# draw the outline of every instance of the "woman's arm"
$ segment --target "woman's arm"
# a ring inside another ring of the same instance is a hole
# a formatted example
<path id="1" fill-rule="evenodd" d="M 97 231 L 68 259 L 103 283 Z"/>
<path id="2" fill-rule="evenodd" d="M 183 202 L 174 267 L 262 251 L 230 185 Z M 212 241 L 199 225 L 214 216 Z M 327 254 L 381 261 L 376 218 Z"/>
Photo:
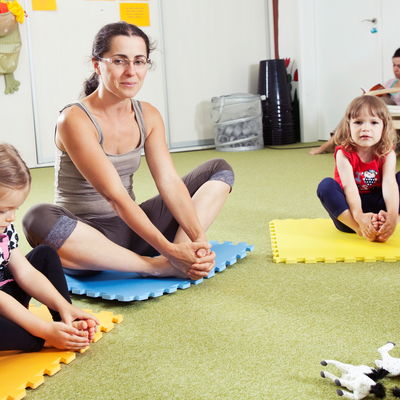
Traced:
<path id="1" fill-rule="evenodd" d="M 74 320 L 92 320 L 99 324 L 99 322 L 96 317 L 83 311 L 69 303 L 43 274 L 31 265 L 27 259 L 23 256 L 18 248 L 14 248 L 11 252 L 10 258 L 8 266 L 16 282 L 25 292 L 51 309 L 60 313 L 60 315 L 64 323 L 71 325 Z"/>
<path id="2" fill-rule="evenodd" d="M 399 211 L 399 190 L 395 174 L 396 170 L 396 156 L 394 151 L 391 151 L 387 156 L 383 167 L 382 188 L 382 192 L 386 207 L 385 220 L 379 231 L 379 240 L 386 241 L 393 233 L 396 227 Z"/>
<path id="3" fill-rule="evenodd" d="M 167 251 L 169 243 L 163 235 L 153 225 L 142 210 L 132 199 L 123 185 L 119 175 L 111 162 L 106 156 L 98 141 L 97 133 L 92 123 L 80 109 L 74 108 L 64 111 L 60 118 L 57 131 L 57 137 L 59 144 L 66 151 L 76 167 L 81 173 L 106 200 L 109 201 L 120 217 L 137 233 L 159 251 Z"/>
<path id="4" fill-rule="evenodd" d="M 57 132 L 57 144 L 68 153 L 71 159 L 79 171 L 93 186 L 113 207 L 118 215 L 126 222 L 129 227 L 167 258 L 181 269 L 187 271 L 193 265 L 207 260 L 196 256 L 196 251 L 202 248 L 208 248 L 209 244 L 205 241 L 193 243 L 174 244 L 168 241 L 160 231 L 155 227 L 142 210 L 130 197 L 122 183 L 117 171 L 107 157 L 98 142 L 97 133 L 92 123 L 82 111 L 75 106 L 64 111 L 59 120 Z"/>
<path id="5" fill-rule="evenodd" d="M 194 205 L 187 188 L 178 174 L 173 164 L 167 145 L 165 137 L 165 130 L 163 121 L 159 111 L 148 103 L 142 103 L 144 116 L 148 132 L 145 144 L 145 154 L 148 165 L 159 192 L 167 206 L 184 231 L 192 241 L 201 240 L 205 240 L 206 236 L 195 211 Z"/>
<path id="6" fill-rule="evenodd" d="M 338 171 L 340 177 L 347 202 L 349 206 L 350 212 L 355 221 L 359 226 L 362 235 L 371 240 L 375 239 L 376 233 L 371 221 L 373 213 L 363 213 L 360 196 L 354 177 L 354 172 L 350 163 L 341 150 L 336 153 L 336 163 Z"/>

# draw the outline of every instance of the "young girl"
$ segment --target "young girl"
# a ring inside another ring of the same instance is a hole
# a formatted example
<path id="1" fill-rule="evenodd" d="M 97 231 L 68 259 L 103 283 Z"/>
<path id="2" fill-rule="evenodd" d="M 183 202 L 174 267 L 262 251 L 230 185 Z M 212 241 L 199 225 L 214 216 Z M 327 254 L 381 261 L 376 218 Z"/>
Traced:
<path id="1" fill-rule="evenodd" d="M 47 246 L 40 246 L 36 248 L 25 258 L 18 249 L 18 236 L 12 223 L 15 218 L 15 212 L 27 197 L 30 189 L 31 178 L 29 170 L 13 146 L 5 144 L 0 144 L 0 324 L 0 350 L 12 350 L 37 351 L 44 347 L 55 347 L 60 349 L 77 350 L 86 347 L 93 338 L 98 322 L 95 317 L 80 310 L 72 305 L 68 295 L 68 291 L 59 258 L 56 252 Z M 27 309 L 31 296 L 48 306 L 53 318 L 53 322 L 46 322 L 33 314 Z"/>
<path id="2" fill-rule="evenodd" d="M 384 102 L 377 97 L 364 95 L 354 99 L 350 104 L 335 134 L 335 141 L 337 145 L 334 155 L 336 161 L 334 178 L 325 178 L 318 186 L 317 194 L 338 229 L 344 232 L 355 232 L 369 240 L 384 242 L 392 235 L 396 227 L 399 211 L 399 192 L 400 176 L 396 171 L 396 156 L 394 150 L 396 136 L 392 124 L 390 115 Z"/>

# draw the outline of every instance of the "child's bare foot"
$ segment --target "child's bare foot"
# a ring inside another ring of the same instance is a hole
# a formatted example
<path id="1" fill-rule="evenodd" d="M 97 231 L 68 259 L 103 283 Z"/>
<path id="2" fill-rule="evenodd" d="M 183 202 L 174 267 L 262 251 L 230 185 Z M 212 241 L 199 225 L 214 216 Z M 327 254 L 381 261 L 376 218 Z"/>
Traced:
<path id="1" fill-rule="evenodd" d="M 72 326 L 80 331 L 85 335 L 83 336 L 89 336 L 88 328 L 88 324 L 87 321 L 83 320 L 76 320 L 72 322 Z"/>
<path id="2" fill-rule="evenodd" d="M 88 338 L 90 342 L 92 342 L 97 331 L 97 325 L 95 321 L 90 319 L 86 320 L 88 326 L 87 330 L 88 334 Z"/>
<path id="3" fill-rule="evenodd" d="M 84 335 L 88 337 L 89 341 L 92 342 L 97 331 L 97 325 L 95 321 L 96 320 L 88 319 L 86 320 L 77 320 L 73 321 L 72 325 L 77 329 L 81 331 L 84 331 Z"/>
<path id="4" fill-rule="evenodd" d="M 379 228 L 386 222 L 387 218 L 387 212 L 383 210 L 380 210 L 378 214 L 378 220 L 380 224 Z"/>
<path id="5" fill-rule="evenodd" d="M 387 212 L 383 210 L 382 210 L 378 212 L 379 230 L 380 230 L 387 220 Z M 388 238 L 389 237 L 383 237 L 379 235 L 378 234 L 376 241 L 381 242 L 386 242 Z"/>
<path id="6" fill-rule="evenodd" d="M 373 226 L 376 231 L 379 231 L 381 224 L 378 214 L 373 214 L 371 218 L 371 222 Z"/>

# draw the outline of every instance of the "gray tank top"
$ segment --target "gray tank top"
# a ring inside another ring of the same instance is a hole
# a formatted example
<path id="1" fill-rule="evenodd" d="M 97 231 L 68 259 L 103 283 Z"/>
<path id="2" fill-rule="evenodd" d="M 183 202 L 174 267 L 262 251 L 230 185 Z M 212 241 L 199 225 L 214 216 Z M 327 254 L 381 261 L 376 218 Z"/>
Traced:
<path id="1" fill-rule="evenodd" d="M 60 206 L 64 207 L 75 215 L 84 219 L 88 219 L 102 217 L 112 217 L 117 215 L 111 205 L 82 175 L 75 166 L 67 153 L 57 148 L 56 152 L 55 169 L 55 203 Z M 117 171 L 125 188 L 134 201 L 135 197 L 133 190 L 133 175 L 139 167 L 141 158 L 141 152 L 144 146 L 145 138 L 145 128 L 141 106 L 139 102 L 132 99 L 132 103 L 140 133 L 140 143 L 135 149 L 127 153 L 119 155 L 112 155 L 105 153 L 107 157 L 112 163 Z M 103 148 L 103 143 L 104 137 L 100 126 L 94 117 L 83 103 L 79 102 L 75 102 L 67 105 L 60 112 L 69 107 L 75 105 L 81 108 L 85 112 L 96 127 L 99 137 L 99 143 Z"/>

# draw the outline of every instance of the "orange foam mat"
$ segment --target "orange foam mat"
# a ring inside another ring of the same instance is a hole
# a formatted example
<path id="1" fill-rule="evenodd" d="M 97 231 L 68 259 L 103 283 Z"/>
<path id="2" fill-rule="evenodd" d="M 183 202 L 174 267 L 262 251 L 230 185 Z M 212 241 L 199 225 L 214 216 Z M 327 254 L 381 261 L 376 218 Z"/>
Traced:
<path id="1" fill-rule="evenodd" d="M 273 257 L 273 261 L 277 263 L 312 263 L 323 262 L 327 263 L 344 262 L 374 262 L 378 261 L 395 262 L 400 260 L 400 230 L 399 226 L 386 243 L 370 242 L 356 234 L 344 233 L 337 230 L 330 219 L 285 219 L 283 220 L 272 220 L 269 225 Z"/>
<path id="2" fill-rule="evenodd" d="M 44 382 L 44 375 L 52 376 L 61 369 L 60 363 L 68 364 L 76 358 L 75 352 L 47 348 L 38 352 L 30 353 L 26 353 L 7 351 L 0 352 L 0 400 L 19 400 L 26 396 L 26 388 L 35 389 Z M 93 340 L 96 342 L 103 336 L 103 332 L 108 332 L 113 329 L 115 323 L 120 323 L 123 319 L 122 315 L 115 315 L 111 312 L 107 311 L 102 311 L 97 313 L 93 313 L 100 321 L 100 327 Z M 30 310 L 45 320 L 51 320 L 51 316 L 47 308 L 42 305 L 39 307 L 31 305 Z M 81 351 L 86 352 L 87 348 Z M 91 313 L 90 310 L 84 310 Z"/>

